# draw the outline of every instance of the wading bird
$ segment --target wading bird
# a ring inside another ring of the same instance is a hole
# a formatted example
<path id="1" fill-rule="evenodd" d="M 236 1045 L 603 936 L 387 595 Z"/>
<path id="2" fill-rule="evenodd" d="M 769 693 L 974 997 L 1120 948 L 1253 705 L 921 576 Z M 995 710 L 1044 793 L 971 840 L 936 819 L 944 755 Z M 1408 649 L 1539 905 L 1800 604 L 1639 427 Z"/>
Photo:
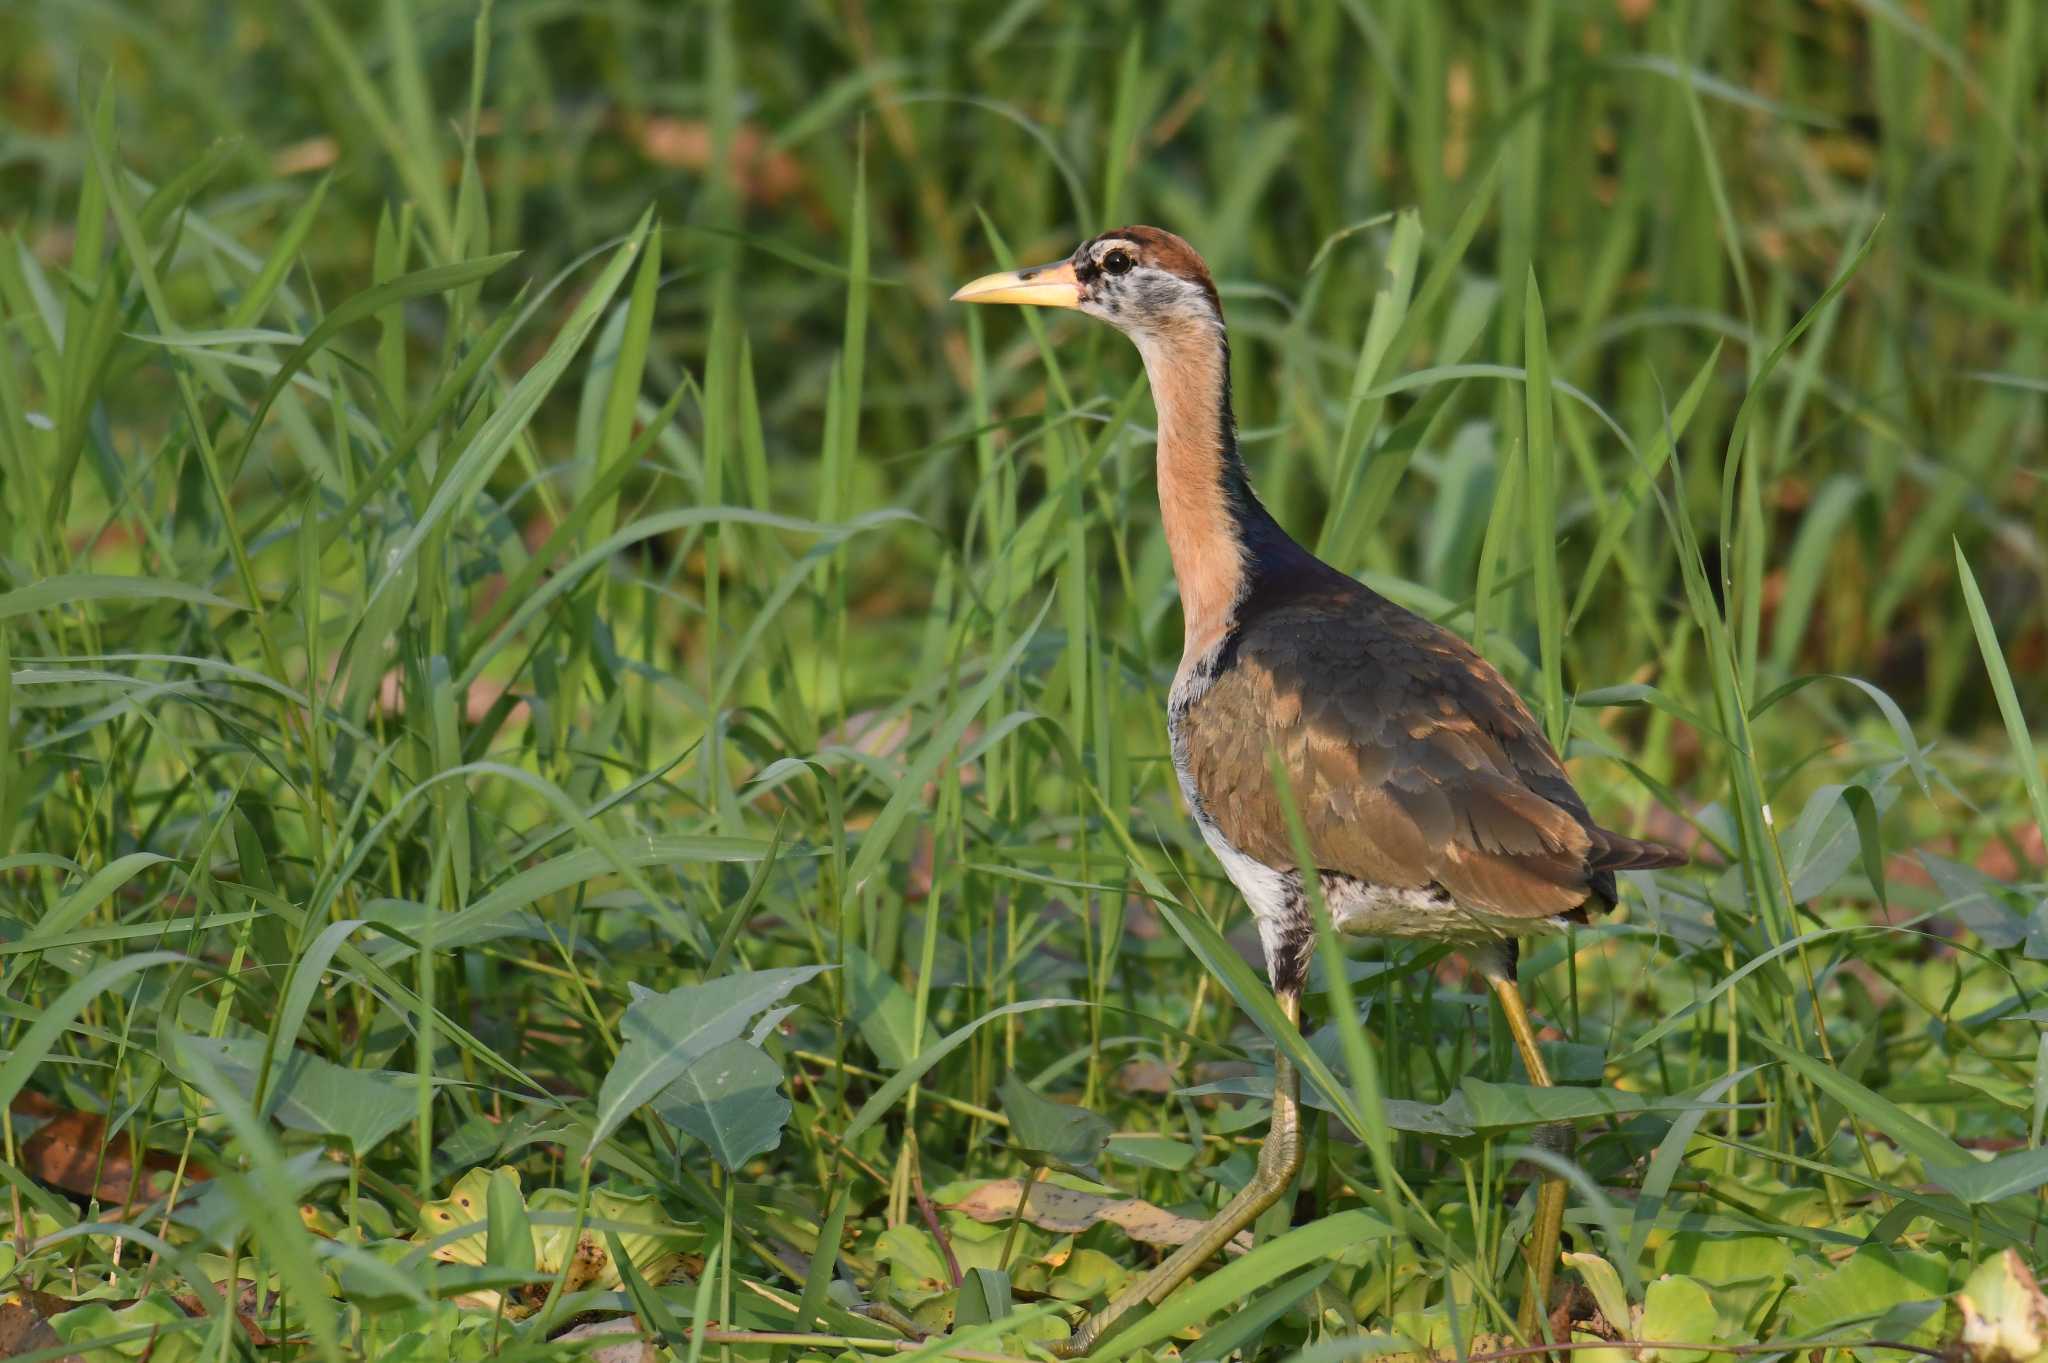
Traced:
<path id="1" fill-rule="evenodd" d="M 1230 394 L 1228 341 L 1217 291 L 1202 259 L 1180 236 L 1136 225 L 1099 235 L 1056 264 L 985 276 L 958 289 L 953 300 L 1076 309 L 1116 326 L 1139 348 L 1157 411 L 1156 489 L 1184 616 L 1185 645 L 1167 707 L 1173 766 L 1201 834 L 1255 914 L 1277 1002 L 1295 1025 L 1315 935 L 1303 878 L 1312 872 L 1336 928 L 1347 933 L 1439 941 L 1465 949 L 1493 986 L 1532 1083 L 1550 1083 L 1515 976 L 1517 942 L 1614 904 L 1616 870 L 1681 865 L 1682 854 L 1597 827 L 1538 724 L 1512 687 L 1461 638 L 1376 594 L 1295 542 L 1253 495 L 1238 449 Z M 1160 1301 L 1288 1190 L 1303 1160 L 1297 1075 L 1278 1054 L 1270 1125 L 1253 1178 L 1189 1241 L 1090 1320 L 1064 1349 L 1082 1355 L 1130 1310 Z M 1528 1246 L 1522 1325 L 1527 1334 L 1546 1301 L 1561 1237 L 1565 1183 L 1545 1177 Z M 1304 826 L 1314 867 L 1300 865 L 1273 768 L 1276 757 Z"/>

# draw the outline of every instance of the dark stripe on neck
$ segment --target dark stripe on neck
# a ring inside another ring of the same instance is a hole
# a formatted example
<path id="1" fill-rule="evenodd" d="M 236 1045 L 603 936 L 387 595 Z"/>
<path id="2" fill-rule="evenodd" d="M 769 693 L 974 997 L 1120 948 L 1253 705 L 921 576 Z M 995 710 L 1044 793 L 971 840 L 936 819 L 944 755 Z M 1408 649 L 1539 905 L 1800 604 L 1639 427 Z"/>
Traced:
<path id="1" fill-rule="evenodd" d="M 1240 625 L 1245 617 L 1244 607 L 1290 582 L 1331 570 L 1286 532 L 1264 506 L 1252 487 L 1239 448 L 1231 394 L 1231 353 L 1227 335 L 1219 323 L 1218 336 L 1221 358 L 1221 378 L 1218 408 L 1221 492 L 1245 553 L 1246 582 L 1239 613 Z"/>

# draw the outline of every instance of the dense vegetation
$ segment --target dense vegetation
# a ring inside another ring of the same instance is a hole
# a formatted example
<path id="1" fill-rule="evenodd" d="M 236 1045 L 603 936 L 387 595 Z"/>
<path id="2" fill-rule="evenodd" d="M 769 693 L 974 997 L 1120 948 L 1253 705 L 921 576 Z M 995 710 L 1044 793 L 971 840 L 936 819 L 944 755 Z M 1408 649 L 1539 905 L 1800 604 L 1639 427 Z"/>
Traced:
<path id="1" fill-rule="evenodd" d="M 0 1352 L 110 1359 L 568 1357 L 613 1317 L 680 1359 L 1030 1355 L 1248 1177 L 1276 1044 L 1318 1077 L 1308 1172 L 1244 1254 L 1182 1289 L 1105 1353 L 1314 1360 L 1510 1346 L 1541 1120 L 1575 1119 L 1569 1295 L 1551 1327 L 1583 1341 L 1654 1340 L 1665 1363 L 1748 1342 L 1881 1360 L 1957 1337 L 1965 1277 L 2045 1254 L 2048 797 L 2034 740 L 2047 688 L 2047 14 L 2031 3 L 1562 0 L 1496 4 L 647 4 L 624 0 L 359 5 L 76 2 L 0 12 L 0 1204 Z M 1168 224 L 1203 248 L 1223 285 L 1247 459 L 1275 513 L 1330 560 L 1474 639 L 1529 694 L 1605 823 L 1688 846 L 1692 869 L 1629 878 L 1622 912 L 1528 951 L 1522 971 L 1563 1089 L 1530 1089 L 1482 988 L 1442 949 L 1364 944 L 1322 959 L 1303 1039 L 1273 1009 L 1246 916 L 1179 808 L 1160 721 L 1180 628 L 1150 485 L 1150 404 L 1128 346 L 1089 323 L 945 306 L 957 281 L 1130 219 Z"/>

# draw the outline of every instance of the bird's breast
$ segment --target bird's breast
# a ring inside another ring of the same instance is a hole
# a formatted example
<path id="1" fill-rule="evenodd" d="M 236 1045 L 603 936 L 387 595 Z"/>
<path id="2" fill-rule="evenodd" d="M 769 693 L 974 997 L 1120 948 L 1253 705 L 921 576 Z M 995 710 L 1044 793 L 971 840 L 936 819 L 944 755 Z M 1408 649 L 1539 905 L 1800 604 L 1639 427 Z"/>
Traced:
<path id="1" fill-rule="evenodd" d="M 1183 795 L 1199 823 L 1205 821 L 1206 813 L 1195 778 L 1193 756 L 1189 747 L 1191 727 L 1189 717 L 1230 664 L 1234 653 L 1234 634 L 1226 633 L 1204 648 L 1185 653 L 1168 696 L 1167 727 L 1173 763 Z"/>

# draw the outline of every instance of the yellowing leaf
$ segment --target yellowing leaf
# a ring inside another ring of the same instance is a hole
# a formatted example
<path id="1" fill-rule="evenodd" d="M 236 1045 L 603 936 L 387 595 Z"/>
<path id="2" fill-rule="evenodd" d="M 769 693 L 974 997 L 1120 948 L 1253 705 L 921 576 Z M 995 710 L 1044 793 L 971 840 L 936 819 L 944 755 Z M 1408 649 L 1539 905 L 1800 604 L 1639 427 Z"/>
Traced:
<path id="1" fill-rule="evenodd" d="M 2016 1251 L 2008 1249 L 1978 1266 L 1954 1300 L 1962 1318 L 1960 1341 L 1964 1356 L 1973 1363 L 2030 1363 L 2048 1352 L 2048 1305 L 2034 1277 Z"/>
<path id="2" fill-rule="evenodd" d="M 619 1290 L 624 1282 L 605 1245 L 605 1230 L 614 1233 L 644 1280 L 655 1285 L 667 1280 L 680 1258 L 681 1246 L 698 1233 L 692 1228 L 671 1225 L 653 1195 L 623 1195 L 599 1188 L 591 1194 L 581 1234 L 573 1237 L 578 1195 L 563 1188 L 548 1187 L 523 1202 L 523 1215 L 531 1243 L 530 1257 L 501 1245 L 499 1264 L 531 1264 L 533 1272 L 551 1277 L 567 1267 L 565 1290 Z M 509 1201 L 517 1197 L 520 1187 L 519 1171 L 507 1165 L 497 1170 L 473 1168 L 459 1180 L 448 1198 L 425 1204 L 420 1212 L 422 1228 L 413 1243 L 435 1243 L 431 1257 L 445 1263 L 475 1267 L 489 1263 L 489 1228 L 495 1178 L 501 1228 L 520 1222 Z M 516 1319 L 532 1313 L 546 1296 L 545 1285 L 534 1290 L 518 1289 L 505 1304 L 506 1313 Z M 501 1293 L 480 1288 L 453 1298 L 460 1305 L 486 1310 L 499 1308 Z"/>
<path id="3" fill-rule="evenodd" d="M 1625 1337 L 1634 1335 L 1631 1313 L 1619 1274 L 1607 1260 L 1594 1253 L 1566 1253 L 1561 1256 L 1564 1263 L 1576 1271 L 1591 1294 L 1608 1326 Z"/>

